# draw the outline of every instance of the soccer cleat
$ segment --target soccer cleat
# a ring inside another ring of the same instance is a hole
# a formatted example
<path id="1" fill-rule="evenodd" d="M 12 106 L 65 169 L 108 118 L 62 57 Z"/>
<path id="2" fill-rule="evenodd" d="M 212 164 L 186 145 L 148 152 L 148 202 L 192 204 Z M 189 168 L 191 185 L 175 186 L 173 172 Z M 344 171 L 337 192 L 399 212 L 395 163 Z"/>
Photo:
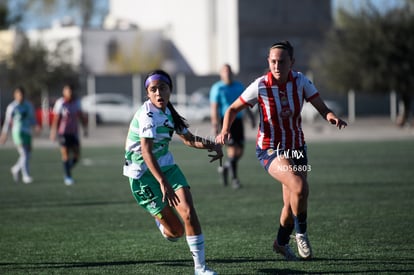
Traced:
<path id="1" fill-rule="evenodd" d="M 219 166 L 217 170 L 219 171 L 217 172 L 221 175 L 221 179 L 224 186 L 227 186 L 228 184 L 228 167 L 224 166 Z"/>
<path id="2" fill-rule="evenodd" d="M 68 186 L 70 186 L 74 184 L 74 180 L 70 177 L 65 177 L 64 180 L 64 184 Z"/>
<path id="3" fill-rule="evenodd" d="M 308 238 L 307 233 L 301 234 L 297 233 L 295 236 L 296 241 L 299 255 L 304 259 L 310 259 L 312 256 L 312 251 L 310 243 Z"/>
<path id="4" fill-rule="evenodd" d="M 17 182 L 19 181 L 19 173 L 18 169 L 16 172 L 16 169 L 11 168 L 11 171 L 10 169 L 14 182 L 18 183 Z"/>
<path id="5" fill-rule="evenodd" d="M 275 240 L 273 246 L 273 251 L 277 253 L 282 255 L 288 261 L 297 261 L 297 258 L 293 251 L 291 249 L 289 245 L 289 244 L 282 246 L 277 243 L 277 240 Z"/>
<path id="6" fill-rule="evenodd" d="M 29 176 L 24 176 L 22 179 L 23 183 L 28 184 L 32 183 L 33 182 L 33 178 Z"/>
<path id="7" fill-rule="evenodd" d="M 232 181 L 232 185 L 233 189 L 237 189 L 241 188 L 241 185 L 239 180 L 237 179 L 233 179 Z"/>
<path id="8" fill-rule="evenodd" d="M 203 268 L 195 268 L 195 275 L 216 275 L 218 274 L 214 271 L 210 269 L 206 266 L 201 267 Z"/>

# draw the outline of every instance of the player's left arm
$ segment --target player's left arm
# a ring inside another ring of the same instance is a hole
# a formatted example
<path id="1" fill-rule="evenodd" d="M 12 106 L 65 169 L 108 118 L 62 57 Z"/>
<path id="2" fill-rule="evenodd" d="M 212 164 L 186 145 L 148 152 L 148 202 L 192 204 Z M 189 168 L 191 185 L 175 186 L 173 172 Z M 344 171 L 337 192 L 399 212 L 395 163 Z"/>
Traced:
<path id="1" fill-rule="evenodd" d="M 216 144 L 214 141 L 194 135 L 189 131 L 188 130 L 184 133 L 178 135 L 181 139 L 185 145 L 195 148 L 200 149 L 205 149 L 209 151 L 207 152 L 215 152 L 215 154 L 210 154 L 207 156 L 211 157 L 210 163 L 216 160 L 220 160 L 220 166 L 222 161 L 223 155 L 222 147 L 220 144 Z"/>
<path id="2" fill-rule="evenodd" d="M 326 120 L 340 129 L 347 127 L 347 123 L 343 120 L 336 116 L 336 115 L 333 111 L 328 108 L 320 96 L 319 95 L 314 97 L 309 101 L 314 107 L 321 115 Z"/>

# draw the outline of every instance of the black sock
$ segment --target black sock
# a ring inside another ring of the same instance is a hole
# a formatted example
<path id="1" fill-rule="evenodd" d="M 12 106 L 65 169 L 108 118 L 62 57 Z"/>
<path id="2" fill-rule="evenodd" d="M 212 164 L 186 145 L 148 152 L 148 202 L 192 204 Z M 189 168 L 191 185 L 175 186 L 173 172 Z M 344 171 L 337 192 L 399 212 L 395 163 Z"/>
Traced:
<path id="1" fill-rule="evenodd" d="M 64 171 L 66 177 L 71 177 L 71 163 L 68 159 L 67 161 L 63 161 L 63 165 Z"/>
<path id="2" fill-rule="evenodd" d="M 76 164 L 78 161 L 78 159 L 76 158 L 72 158 L 72 160 L 70 162 L 70 168 L 73 168 Z"/>
<path id="3" fill-rule="evenodd" d="M 291 233 L 293 232 L 294 226 L 293 224 L 291 224 L 284 226 L 280 225 L 277 236 L 277 241 L 278 245 L 283 246 L 289 243 Z"/>
<path id="4" fill-rule="evenodd" d="M 236 157 L 232 157 L 234 158 L 229 158 L 229 164 L 231 165 L 229 165 L 231 172 L 232 179 L 237 179 L 237 166 L 238 158 Z"/>
<path id="5" fill-rule="evenodd" d="M 295 223 L 295 227 L 296 233 L 298 233 L 302 234 L 306 233 L 307 229 L 307 213 L 305 212 L 301 213 L 300 213 L 296 216 L 294 216 Z"/>

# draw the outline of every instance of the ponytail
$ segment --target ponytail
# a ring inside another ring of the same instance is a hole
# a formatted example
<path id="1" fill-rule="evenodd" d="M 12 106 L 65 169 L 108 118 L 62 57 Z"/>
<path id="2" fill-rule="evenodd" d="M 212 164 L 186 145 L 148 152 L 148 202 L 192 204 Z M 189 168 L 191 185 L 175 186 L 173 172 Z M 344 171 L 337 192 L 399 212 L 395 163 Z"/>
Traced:
<path id="1" fill-rule="evenodd" d="M 181 132 L 184 128 L 188 128 L 189 126 L 189 125 L 184 117 L 181 116 L 176 110 L 171 103 L 172 102 L 168 102 L 167 106 L 170 110 L 174 123 L 174 128 L 176 132 Z"/>

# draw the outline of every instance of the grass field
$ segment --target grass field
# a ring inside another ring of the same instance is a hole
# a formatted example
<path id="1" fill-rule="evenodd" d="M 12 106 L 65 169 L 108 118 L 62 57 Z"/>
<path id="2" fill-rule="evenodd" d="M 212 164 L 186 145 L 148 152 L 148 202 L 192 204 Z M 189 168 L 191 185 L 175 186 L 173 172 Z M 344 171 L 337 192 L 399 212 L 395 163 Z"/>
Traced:
<path id="1" fill-rule="evenodd" d="M 414 224 L 413 210 L 414 206 L 414 141 L 397 141 L 393 142 L 366 142 L 310 143 L 308 152 L 312 170 L 309 177 L 311 188 L 309 203 L 309 233 L 315 256 L 311 262 L 286 262 L 272 252 L 271 246 L 276 233 L 281 202 L 281 187 L 264 172 L 255 157 L 252 144 L 248 144 L 245 156 L 240 163 L 240 175 L 244 187 L 237 191 L 221 186 L 216 173 L 216 164 L 208 164 L 207 152 L 188 149 L 180 144 L 171 144 L 176 159 L 190 182 L 195 203 L 205 234 L 207 264 L 220 274 L 385 274 L 414 273 L 414 242 L 412 231 Z M 84 148 L 83 160 L 74 172 L 76 186 L 66 187 L 63 182 L 58 149 L 35 149 L 32 160 L 32 172 L 35 182 L 29 185 L 13 183 L 9 170 L 17 156 L 16 150 L 2 148 L 0 155 L 0 274 L 193 274 L 193 263 L 184 238 L 176 243 L 170 243 L 162 238 L 152 218 L 137 206 L 130 193 L 128 182 L 121 174 L 123 158 L 122 148 Z"/>

